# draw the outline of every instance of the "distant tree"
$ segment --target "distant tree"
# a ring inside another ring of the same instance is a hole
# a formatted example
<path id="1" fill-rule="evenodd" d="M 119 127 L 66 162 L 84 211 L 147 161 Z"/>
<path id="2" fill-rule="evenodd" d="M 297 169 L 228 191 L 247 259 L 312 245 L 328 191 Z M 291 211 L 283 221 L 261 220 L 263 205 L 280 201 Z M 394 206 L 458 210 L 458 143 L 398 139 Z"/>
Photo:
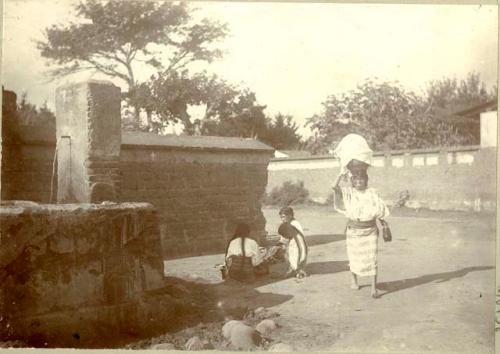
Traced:
<path id="1" fill-rule="evenodd" d="M 479 122 L 466 124 L 460 123 L 460 117 L 451 118 L 456 112 L 491 101 L 496 100 L 497 96 L 496 87 L 488 91 L 485 84 L 481 79 L 479 74 L 473 72 L 468 74 L 466 78 L 459 81 L 455 78 L 445 78 L 430 82 L 427 88 L 426 95 L 427 112 L 435 119 L 448 119 L 448 122 L 452 124 L 455 130 L 455 135 L 461 137 L 460 143 L 479 144 L 480 140 Z"/>
<path id="2" fill-rule="evenodd" d="M 293 149 L 298 149 L 301 144 L 301 136 L 297 133 L 298 127 L 297 123 L 294 121 L 292 116 L 279 113 L 273 119 L 268 121 L 267 133 L 262 138 L 262 140 L 275 148 L 280 150 Z"/>
<path id="3" fill-rule="evenodd" d="M 146 129 L 153 132 L 160 133 L 172 122 L 182 122 L 188 131 L 193 127 L 188 112 L 188 105 L 198 105 L 203 103 L 206 94 L 203 90 L 203 83 L 208 79 L 204 73 L 191 75 L 185 70 L 177 72 L 167 72 L 159 73 L 151 77 L 149 81 L 137 85 L 129 92 L 129 103 L 134 107 L 140 107 L 145 111 L 147 123 L 146 125 L 138 128 L 142 130 Z M 125 119 L 123 123 L 125 128 L 130 128 L 134 131 L 137 127 L 137 122 L 134 116 L 132 115 Z"/>
<path id="4" fill-rule="evenodd" d="M 185 120 L 187 107 L 183 101 L 186 93 L 180 94 L 181 98 L 172 98 L 172 92 L 167 102 L 173 105 L 167 108 L 164 102 L 154 104 L 161 119 L 155 122 L 148 112 L 146 126 L 141 126 L 139 115 L 141 108 L 150 113 L 153 103 L 151 99 L 158 96 L 152 89 L 158 89 L 161 84 L 167 85 L 161 91 L 171 90 L 181 91 L 188 80 L 186 73 L 190 63 L 197 62 L 210 62 L 222 56 L 222 51 L 214 45 L 227 35 L 227 26 L 204 18 L 196 23 L 191 16 L 192 10 L 185 2 L 112 0 L 105 1 L 93 0 L 86 0 L 79 3 L 74 9 L 80 22 L 61 26 L 54 25 L 45 29 L 45 39 L 38 42 L 38 48 L 50 66 L 55 68 L 48 72 L 53 78 L 92 69 L 111 77 L 123 80 L 128 85 L 128 92 L 123 96 L 130 99 L 127 104 L 129 109 L 124 122 L 124 129 L 140 129 L 159 132 L 170 119 L 179 118 Z M 138 68 L 151 70 L 161 78 L 150 83 L 138 83 L 136 73 Z M 146 105 L 141 107 L 140 102 Z"/>
<path id="5" fill-rule="evenodd" d="M 492 100 L 496 99 L 497 94 L 495 89 L 488 91 L 486 85 L 481 79 L 479 73 L 471 72 L 466 78 L 459 81 L 455 78 L 445 78 L 438 80 L 432 81 L 428 84 L 426 92 L 427 100 L 427 104 L 435 110 L 439 112 L 457 110 L 480 104 Z"/>
<path id="6" fill-rule="evenodd" d="M 18 124 L 21 126 L 32 127 L 36 126 L 42 129 L 53 130 L 55 135 L 56 123 L 56 119 L 55 115 L 48 107 L 46 101 L 41 107 L 37 107 L 37 106 L 28 102 L 27 93 L 25 92 L 21 94 L 21 99 L 17 106 L 17 114 Z"/>
<path id="7" fill-rule="evenodd" d="M 240 89 L 230 86 L 219 86 L 213 98 L 209 104 L 204 118 L 200 123 L 200 127 L 202 135 L 231 136 L 261 139 L 266 135 L 268 120 L 264 112 L 266 106 L 258 104 L 255 93 L 247 89 Z"/>
<path id="8" fill-rule="evenodd" d="M 325 153 L 332 149 L 341 138 L 349 133 L 357 133 L 363 135 L 367 140 L 372 148 L 378 150 L 420 148 L 433 146 L 470 144 L 472 138 L 467 135 L 461 135 L 453 125 L 436 119 L 435 111 L 428 98 L 419 96 L 413 92 L 405 89 L 398 84 L 386 82 L 381 83 L 373 80 L 366 80 L 363 84 L 358 85 L 356 89 L 338 97 L 334 95 L 329 96 L 323 104 L 323 112 L 307 119 L 307 124 L 313 129 L 313 134 L 308 143 L 309 149 L 314 153 Z M 471 91 L 463 89 L 460 94 L 469 96 Z"/>
<path id="9" fill-rule="evenodd" d="M 135 72 L 138 66 L 151 68 L 157 71 L 173 72 L 183 69 L 190 63 L 196 61 L 210 62 L 222 55 L 221 49 L 213 48 L 213 44 L 226 36 L 227 32 L 226 26 L 206 19 L 194 24 L 188 6 L 185 2 L 110 0 L 106 1 L 86 0 L 79 3 L 75 8 L 76 15 L 82 21 L 62 26 L 54 25 L 45 29 L 45 39 L 38 42 L 38 49 L 51 66 L 55 67 L 49 74 L 57 77 L 85 70 L 94 69 L 108 76 L 121 79 L 132 89 L 136 84 Z"/>
<path id="10" fill-rule="evenodd" d="M 418 98 L 411 92 L 405 90 L 399 85 L 385 82 L 381 83 L 371 80 L 366 80 L 363 84 L 359 85 L 356 89 L 338 97 L 334 95 L 329 96 L 323 104 L 323 112 L 308 119 L 307 124 L 311 126 L 313 133 L 311 145 L 315 147 L 316 152 L 326 152 L 330 149 L 347 133 L 357 133 L 363 135 L 368 141 L 372 148 L 379 149 L 389 145 L 391 148 L 400 147 L 400 142 L 404 143 L 404 137 L 400 136 L 401 131 L 397 127 L 408 124 L 408 122 L 415 113 L 415 102 Z"/>

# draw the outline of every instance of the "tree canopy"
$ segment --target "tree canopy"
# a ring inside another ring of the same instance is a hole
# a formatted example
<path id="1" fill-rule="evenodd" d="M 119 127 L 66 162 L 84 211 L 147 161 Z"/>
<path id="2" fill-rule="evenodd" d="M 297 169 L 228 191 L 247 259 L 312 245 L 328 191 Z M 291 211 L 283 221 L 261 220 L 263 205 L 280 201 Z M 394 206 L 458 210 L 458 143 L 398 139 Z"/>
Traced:
<path id="1" fill-rule="evenodd" d="M 325 153 L 332 149 L 339 140 L 348 133 L 357 133 L 363 135 L 368 141 L 371 147 L 378 150 L 391 149 L 408 149 L 441 146 L 477 144 L 477 133 L 466 130 L 462 131 L 448 121 L 444 121 L 439 118 L 461 107 L 483 103 L 494 96 L 488 94 L 478 75 L 473 73 L 464 80 L 444 79 L 430 83 L 427 92 L 423 95 L 419 95 L 412 91 L 405 89 L 397 83 L 385 82 L 369 79 L 359 85 L 353 90 L 341 95 L 329 95 L 324 103 L 322 112 L 307 119 L 307 123 L 313 131 L 313 135 L 308 142 L 309 149 L 316 153 Z"/>
<path id="2" fill-rule="evenodd" d="M 214 43 L 224 38 L 228 32 L 225 25 L 205 19 L 194 23 L 191 15 L 192 11 L 185 2 L 111 0 L 104 2 L 97 0 L 86 0 L 79 3 L 74 9 L 79 22 L 66 25 L 54 25 L 45 29 L 45 38 L 37 44 L 42 56 L 47 59 L 50 65 L 56 67 L 49 73 L 53 76 L 61 76 L 85 70 L 94 69 L 106 75 L 122 79 L 131 89 L 136 83 L 135 70 L 138 65 L 151 68 L 156 71 L 172 72 L 183 69 L 190 63 L 196 61 L 209 62 L 222 56 L 222 51 L 214 47 Z"/>

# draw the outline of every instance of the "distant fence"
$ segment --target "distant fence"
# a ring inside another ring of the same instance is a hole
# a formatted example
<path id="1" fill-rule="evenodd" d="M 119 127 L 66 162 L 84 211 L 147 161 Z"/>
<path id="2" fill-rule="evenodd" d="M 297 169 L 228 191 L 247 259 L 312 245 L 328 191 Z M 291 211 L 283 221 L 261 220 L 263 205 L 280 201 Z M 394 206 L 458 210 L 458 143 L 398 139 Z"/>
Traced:
<path id="1" fill-rule="evenodd" d="M 435 209 L 478 210 L 484 209 L 493 210 L 496 206 L 496 148 L 481 148 L 477 146 L 465 146 L 436 149 L 400 150 L 374 153 L 372 166 L 369 170 L 370 186 L 375 187 L 389 204 L 393 203 L 401 192 L 407 190 L 410 195 L 409 206 Z M 304 158 L 283 158 L 273 159 L 268 166 L 269 173 L 267 191 L 282 185 L 286 180 L 303 181 L 313 200 L 324 203 L 332 192 L 331 185 L 340 168 L 338 160 L 330 155 Z"/>

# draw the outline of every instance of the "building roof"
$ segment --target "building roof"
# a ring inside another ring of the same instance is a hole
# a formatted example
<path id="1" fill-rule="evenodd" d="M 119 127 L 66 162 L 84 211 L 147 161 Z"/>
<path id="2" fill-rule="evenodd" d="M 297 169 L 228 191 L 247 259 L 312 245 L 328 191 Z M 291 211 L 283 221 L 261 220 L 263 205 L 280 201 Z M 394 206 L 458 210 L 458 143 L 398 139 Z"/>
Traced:
<path id="1" fill-rule="evenodd" d="M 273 148 L 257 140 L 248 138 L 227 137 L 209 136 L 188 136 L 166 135 L 162 136 L 154 133 L 136 132 L 122 132 L 122 145 L 133 147 L 134 146 L 161 147 L 167 148 L 186 149 L 217 150 L 222 150 L 257 151 L 271 153 L 275 150 Z"/>
<path id="2" fill-rule="evenodd" d="M 497 110 L 497 100 L 492 100 L 458 111 L 454 112 L 453 115 L 458 116 L 474 118 L 474 117 L 478 117 L 481 113 L 489 111 L 493 111 Z"/>
<path id="3" fill-rule="evenodd" d="M 480 118 L 480 114 L 484 112 L 493 111 L 497 110 L 497 100 L 492 100 L 483 103 L 472 106 L 461 106 L 457 107 L 453 110 L 448 109 L 442 112 L 436 118 L 439 120 L 459 126 L 463 126 L 478 125 Z"/>

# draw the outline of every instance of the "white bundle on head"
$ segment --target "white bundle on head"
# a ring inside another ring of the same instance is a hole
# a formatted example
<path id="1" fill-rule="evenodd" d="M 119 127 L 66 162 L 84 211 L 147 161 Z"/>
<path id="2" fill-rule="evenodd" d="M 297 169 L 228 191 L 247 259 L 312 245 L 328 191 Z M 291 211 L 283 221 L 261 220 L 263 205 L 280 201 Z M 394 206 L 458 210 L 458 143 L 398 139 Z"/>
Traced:
<path id="1" fill-rule="evenodd" d="M 354 159 L 365 163 L 371 165 L 373 152 L 370 148 L 365 138 L 357 134 L 348 134 L 341 140 L 334 151 L 334 155 L 340 159 L 340 163 L 342 172 L 345 172 L 350 161 Z"/>

